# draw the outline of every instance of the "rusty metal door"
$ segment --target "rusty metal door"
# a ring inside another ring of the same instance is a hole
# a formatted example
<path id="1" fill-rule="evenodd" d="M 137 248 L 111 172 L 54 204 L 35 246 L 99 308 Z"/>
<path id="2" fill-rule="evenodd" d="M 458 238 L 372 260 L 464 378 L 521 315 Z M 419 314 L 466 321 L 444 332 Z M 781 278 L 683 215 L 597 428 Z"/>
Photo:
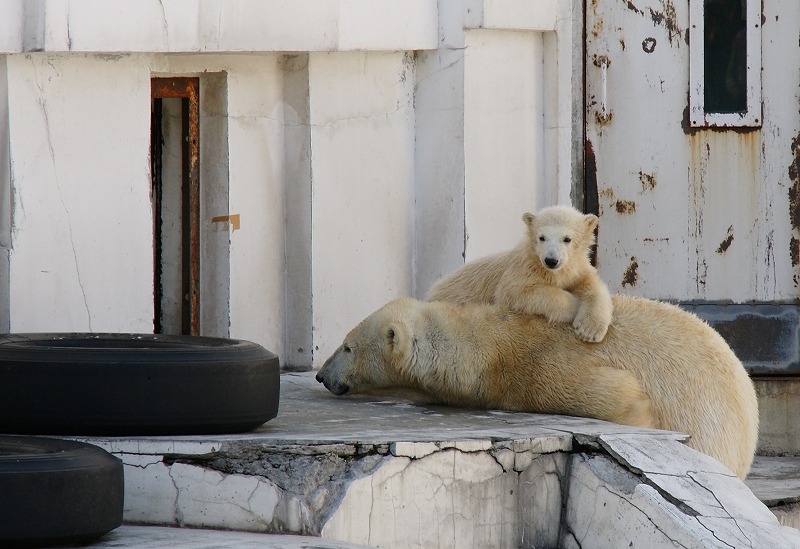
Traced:
<path id="1" fill-rule="evenodd" d="M 800 117 L 798 110 L 800 4 L 793 0 L 747 0 L 632 0 L 588 0 L 586 7 L 586 180 L 589 209 L 596 208 L 601 217 L 598 254 L 600 272 L 613 291 L 678 301 L 791 302 L 798 298 L 800 223 Z"/>

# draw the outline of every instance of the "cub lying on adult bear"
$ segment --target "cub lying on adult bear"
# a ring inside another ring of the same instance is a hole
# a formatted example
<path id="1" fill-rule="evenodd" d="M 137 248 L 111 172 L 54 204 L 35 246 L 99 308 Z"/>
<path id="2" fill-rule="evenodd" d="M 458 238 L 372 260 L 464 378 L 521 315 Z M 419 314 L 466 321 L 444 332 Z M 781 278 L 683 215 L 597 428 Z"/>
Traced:
<path id="1" fill-rule="evenodd" d="M 613 296 L 615 316 L 606 336 L 601 343 L 583 343 L 566 324 L 550 324 L 541 316 L 520 314 L 495 305 L 457 305 L 404 298 L 392 301 L 366 318 L 346 336 L 343 343 L 325 363 L 316 376 L 333 394 L 358 393 L 397 394 L 422 402 L 506 410 L 586 416 L 621 423 L 689 433 L 688 445 L 719 460 L 741 478 L 747 475 L 756 447 L 758 428 L 758 407 L 753 385 L 739 360 L 720 336 L 702 320 L 672 305 L 628 296 Z"/>

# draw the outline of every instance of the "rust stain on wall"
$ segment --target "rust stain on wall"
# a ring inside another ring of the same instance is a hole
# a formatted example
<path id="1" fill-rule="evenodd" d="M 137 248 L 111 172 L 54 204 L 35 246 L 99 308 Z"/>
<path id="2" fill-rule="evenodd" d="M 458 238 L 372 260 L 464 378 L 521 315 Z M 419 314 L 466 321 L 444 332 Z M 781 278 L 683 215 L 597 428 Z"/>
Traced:
<path id="1" fill-rule="evenodd" d="M 594 17 L 594 22 L 592 26 L 591 32 L 594 37 L 598 37 L 602 33 L 604 25 L 603 21 L 598 12 L 598 0 L 591 0 L 590 5 L 593 11 Z"/>
<path id="2" fill-rule="evenodd" d="M 789 212 L 791 225 L 793 229 L 800 230 L 800 134 L 792 140 L 791 148 L 792 146 L 793 161 L 788 170 L 789 176 L 792 183 L 789 189 Z"/>
<path id="3" fill-rule="evenodd" d="M 627 8 L 632 11 L 640 15 L 644 14 L 643 10 L 638 9 L 630 0 L 628 0 L 627 3 Z"/>
<path id="4" fill-rule="evenodd" d="M 636 285 L 638 278 L 638 263 L 636 257 L 632 255 L 630 263 L 623 276 L 621 284 L 623 287 L 628 286 L 632 287 Z"/>
<path id="5" fill-rule="evenodd" d="M 642 187 L 642 193 L 654 190 L 657 183 L 655 178 L 655 174 L 647 174 L 640 170 L 639 176 Z"/>
<path id="6" fill-rule="evenodd" d="M 616 200 L 615 207 L 617 212 L 623 214 L 631 214 L 635 213 L 636 209 L 636 204 L 634 201 L 624 200 Z"/>
<path id="7" fill-rule="evenodd" d="M 597 163 L 595 153 L 591 142 L 588 138 L 585 142 L 584 168 L 585 204 L 586 213 L 591 213 L 599 216 L 599 203 L 597 179 Z"/>
<path id="8" fill-rule="evenodd" d="M 688 30 L 681 29 L 678 24 L 678 19 L 675 7 L 671 0 L 660 0 L 661 10 L 650 7 L 643 9 L 638 8 L 631 0 L 626 0 L 627 9 L 639 15 L 646 16 L 646 11 L 648 12 L 653 23 L 658 26 L 663 26 L 667 31 L 668 38 L 671 45 L 675 45 L 674 40 L 679 46 L 682 38 L 688 46 Z M 647 51 L 644 44 L 643 42 L 643 48 Z M 655 45 L 655 41 L 653 41 L 653 48 Z"/>
<path id="9" fill-rule="evenodd" d="M 600 216 L 600 212 L 597 179 L 597 166 L 595 153 L 591 141 L 587 138 L 585 142 L 584 161 L 584 204 L 586 213 L 591 213 Z M 599 226 L 595 228 L 595 244 L 591 245 L 589 256 L 590 262 L 595 268 L 599 266 L 598 250 L 599 234 Z"/>
<path id="10" fill-rule="evenodd" d="M 727 229 L 727 233 L 725 239 L 721 242 L 719 246 L 716 250 L 716 253 L 720 254 L 724 254 L 728 249 L 734 240 L 733 229 L 732 225 Z"/>
<path id="11" fill-rule="evenodd" d="M 793 161 L 789 167 L 788 172 L 791 181 L 791 185 L 789 189 L 789 215 L 791 226 L 794 231 L 800 231 L 800 134 L 792 140 L 791 147 L 793 157 Z M 793 235 L 790 240 L 790 256 L 792 267 L 798 267 L 800 264 L 800 241 L 797 237 Z M 800 284 L 797 272 L 793 277 L 795 287 Z"/>
<path id="12" fill-rule="evenodd" d="M 684 31 L 679 28 L 677 16 L 674 4 L 669 0 L 661 0 L 663 11 L 657 11 L 649 8 L 651 18 L 654 24 L 658 25 L 662 25 L 666 28 L 670 45 L 674 45 L 672 40 L 679 40 L 683 37 Z M 688 31 L 687 34 L 687 40 L 688 38 Z"/>

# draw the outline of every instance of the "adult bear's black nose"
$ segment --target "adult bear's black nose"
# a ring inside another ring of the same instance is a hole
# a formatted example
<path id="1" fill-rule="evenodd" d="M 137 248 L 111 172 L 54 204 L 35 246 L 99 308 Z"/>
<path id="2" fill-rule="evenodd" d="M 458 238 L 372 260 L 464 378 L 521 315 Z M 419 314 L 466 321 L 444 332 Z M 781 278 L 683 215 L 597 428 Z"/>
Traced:
<path id="1" fill-rule="evenodd" d="M 340 382 L 334 379 L 326 379 L 324 375 L 325 368 L 324 368 L 318 372 L 315 377 L 317 381 L 321 383 L 332 393 L 336 395 L 341 395 L 347 393 L 350 389 L 348 385 Z"/>
<path id="2" fill-rule="evenodd" d="M 549 257 L 546 257 L 544 261 L 545 264 L 548 268 L 553 269 L 557 267 L 559 263 L 557 259 Z"/>

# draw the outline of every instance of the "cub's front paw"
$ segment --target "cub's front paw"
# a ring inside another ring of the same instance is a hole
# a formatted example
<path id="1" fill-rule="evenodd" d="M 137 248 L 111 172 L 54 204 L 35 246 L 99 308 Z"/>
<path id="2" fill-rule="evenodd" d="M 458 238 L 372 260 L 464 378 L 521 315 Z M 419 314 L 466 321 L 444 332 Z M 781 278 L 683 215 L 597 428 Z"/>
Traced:
<path id="1" fill-rule="evenodd" d="M 609 323 L 599 319 L 583 311 L 579 311 L 573 322 L 573 326 L 579 338 L 584 341 L 594 343 L 602 341 L 606 334 L 608 329 Z"/>

